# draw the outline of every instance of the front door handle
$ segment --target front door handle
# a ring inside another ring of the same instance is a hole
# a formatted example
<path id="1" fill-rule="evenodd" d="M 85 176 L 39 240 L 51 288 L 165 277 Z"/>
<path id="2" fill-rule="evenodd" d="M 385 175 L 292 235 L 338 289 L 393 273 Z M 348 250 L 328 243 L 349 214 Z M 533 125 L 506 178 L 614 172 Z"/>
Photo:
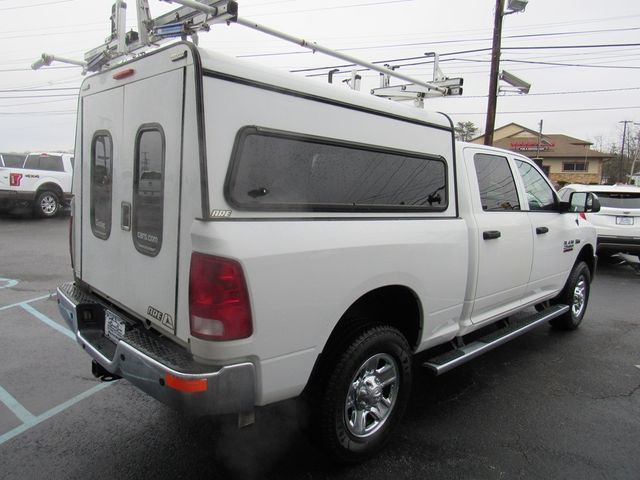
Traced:
<path id="1" fill-rule="evenodd" d="M 487 240 L 492 239 L 496 239 L 501 237 L 501 232 L 499 231 L 484 231 L 483 234 L 483 239 Z"/>
<path id="2" fill-rule="evenodd" d="M 542 226 L 544 227 L 536 227 L 536 234 L 545 234 L 549 232 L 549 229 L 550 228 Z"/>

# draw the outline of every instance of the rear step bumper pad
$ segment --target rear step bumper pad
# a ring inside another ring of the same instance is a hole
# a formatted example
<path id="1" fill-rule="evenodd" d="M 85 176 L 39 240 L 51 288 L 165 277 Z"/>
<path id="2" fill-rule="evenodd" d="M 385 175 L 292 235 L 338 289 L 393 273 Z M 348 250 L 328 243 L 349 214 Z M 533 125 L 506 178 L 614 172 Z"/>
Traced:
<path id="1" fill-rule="evenodd" d="M 255 402 L 255 366 L 249 362 L 220 366 L 212 366 L 195 362 L 186 349 L 141 327 L 130 331 L 115 345 L 102 334 L 105 305 L 96 297 L 82 291 L 72 283 L 66 283 L 57 288 L 59 310 L 75 336 L 78 342 L 87 353 L 107 371 L 127 380 L 158 400 L 178 410 L 195 415 L 207 415 L 251 412 Z M 206 384 L 206 389 L 200 388 L 195 392 L 188 392 L 167 386 L 167 377 L 201 386 Z"/>
<path id="2" fill-rule="evenodd" d="M 558 304 L 550 307 L 540 312 L 525 318 L 480 338 L 475 341 L 464 346 L 445 353 L 430 359 L 422 365 L 437 375 L 442 374 L 460 365 L 529 331 L 543 323 L 553 319 L 565 313 L 569 310 L 569 306 Z"/>

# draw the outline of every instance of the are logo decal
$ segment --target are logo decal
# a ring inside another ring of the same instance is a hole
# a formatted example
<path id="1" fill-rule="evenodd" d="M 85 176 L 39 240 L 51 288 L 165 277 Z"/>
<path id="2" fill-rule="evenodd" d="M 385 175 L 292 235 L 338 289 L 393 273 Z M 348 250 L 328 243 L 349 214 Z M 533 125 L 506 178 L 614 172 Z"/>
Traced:
<path id="1" fill-rule="evenodd" d="M 149 306 L 147 312 L 148 315 L 155 319 L 159 321 L 162 321 L 164 315 L 163 312 L 162 312 L 151 306 Z"/>
<path id="2" fill-rule="evenodd" d="M 148 306 L 147 314 L 159 322 L 168 329 L 175 330 L 175 324 L 173 319 L 171 315 L 167 313 L 164 313 L 152 306 Z"/>
<path id="3" fill-rule="evenodd" d="M 214 209 L 213 211 L 212 209 L 210 216 L 213 218 L 226 218 L 231 217 L 233 211 L 229 210 L 222 210 Z"/>
<path id="4" fill-rule="evenodd" d="M 563 253 L 566 253 L 574 250 L 575 244 L 576 243 L 575 240 L 565 240 L 564 243 L 563 249 Z"/>

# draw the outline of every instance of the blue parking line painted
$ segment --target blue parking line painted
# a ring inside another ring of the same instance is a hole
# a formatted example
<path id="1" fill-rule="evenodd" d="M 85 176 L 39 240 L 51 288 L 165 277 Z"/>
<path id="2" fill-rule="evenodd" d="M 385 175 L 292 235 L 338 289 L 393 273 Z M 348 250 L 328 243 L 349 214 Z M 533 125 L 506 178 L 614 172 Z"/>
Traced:
<path id="1" fill-rule="evenodd" d="M 0 436 L 0 445 L 1 445 L 21 434 L 67 409 L 79 402 L 108 387 L 112 384 L 110 383 L 100 383 L 67 401 L 37 416 L 31 416 L 33 417 L 21 425 L 1 435 Z"/>
<path id="2" fill-rule="evenodd" d="M 0 385 L 0 402 L 4 403 L 20 421 L 24 423 L 28 423 L 33 421 L 35 417 L 6 390 Z"/>
<path id="3" fill-rule="evenodd" d="M 73 333 L 67 328 L 56 322 L 40 312 L 27 303 L 23 303 L 19 305 L 19 306 L 26 311 L 35 317 L 39 320 L 51 327 L 67 336 L 73 340 L 76 338 L 74 333 Z"/>
<path id="4" fill-rule="evenodd" d="M 9 309 L 22 306 L 24 304 L 28 304 L 39 300 L 46 299 L 51 297 L 51 295 L 45 295 L 28 300 L 0 307 L 0 311 Z"/>
<path id="5" fill-rule="evenodd" d="M 12 279 L 0 278 L 0 289 L 10 288 L 20 283 L 16 280 Z"/>

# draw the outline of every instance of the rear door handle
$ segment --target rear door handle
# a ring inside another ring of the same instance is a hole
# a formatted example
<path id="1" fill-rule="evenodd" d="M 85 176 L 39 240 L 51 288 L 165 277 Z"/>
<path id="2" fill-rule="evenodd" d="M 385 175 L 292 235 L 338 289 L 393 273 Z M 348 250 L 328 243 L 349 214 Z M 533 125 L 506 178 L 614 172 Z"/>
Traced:
<path id="1" fill-rule="evenodd" d="M 483 234 L 483 239 L 487 240 L 492 239 L 496 239 L 501 237 L 501 232 L 499 231 L 484 231 Z"/>
<path id="2" fill-rule="evenodd" d="M 542 226 L 544 227 L 536 227 L 536 234 L 545 234 L 549 232 L 549 229 L 550 228 Z"/>

